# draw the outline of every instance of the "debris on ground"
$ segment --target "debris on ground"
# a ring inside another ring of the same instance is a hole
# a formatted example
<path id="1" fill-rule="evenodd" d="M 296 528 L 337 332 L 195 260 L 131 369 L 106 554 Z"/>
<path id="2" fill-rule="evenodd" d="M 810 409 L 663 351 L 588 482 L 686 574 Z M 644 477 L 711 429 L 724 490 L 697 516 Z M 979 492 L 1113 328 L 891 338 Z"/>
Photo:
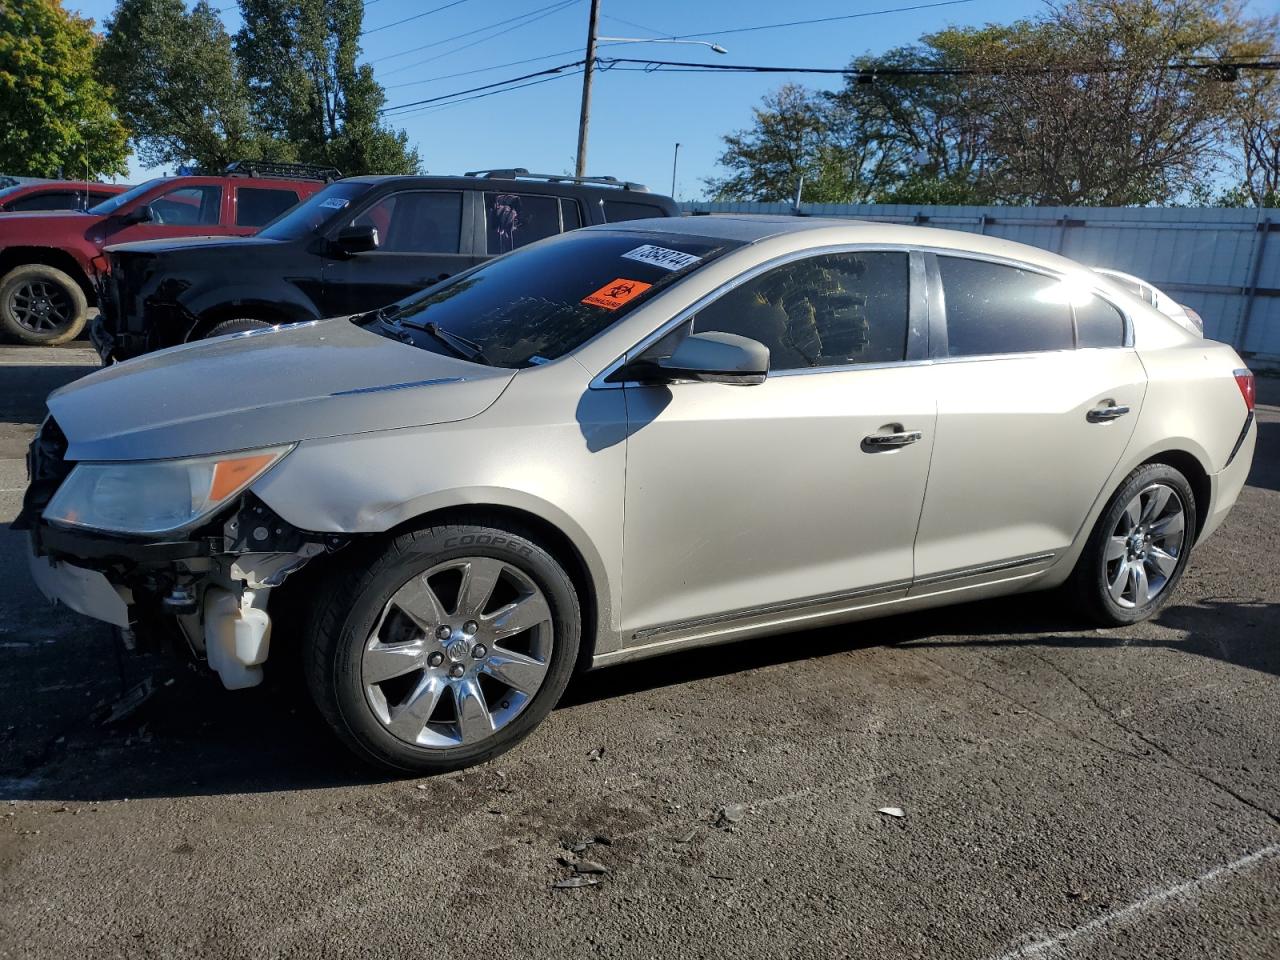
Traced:
<path id="1" fill-rule="evenodd" d="M 747 810 L 746 805 L 741 803 L 730 803 L 721 808 L 718 814 L 716 822 L 716 826 L 722 828 L 726 828 L 738 823 L 745 817 Z"/>
<path id="2" fill-rule="evenodd" d="M 124 692 L 124 693 L 113 702 L 99 709 L 101 717 L 97 722 L 103 726 L 109 726 L 126 718 L 134 713 L 152 698 L 155 691 L 155 686 L 151 677 L 147 677 Z"/>
<path id="3" fill-rule="evenodd" d="M 596 835 L 576 839 L 563 841 L 562 846 L 566 849 L 574 853 L 581 853 L 591 846 L 597 844 L 605 846 L 611 846 L 613 841 L 607 835 Z"/>
<path id="4" fill-rule="evenodd" d="M 606 752 L 604 747 L 599 747 L 591 750 L 588 754 L 587 758 L 589 762 L 596 762 L 602 759 Z"/>
<path id="5" fill-rule="evenodd" d="M 601 882 L 600 878 L 596 876 L 574 875 L 574 876 L 563 878 L 554 882 L 551 886 L 556 889 L 570 889 L 597 885 Z"/>
<path id="6" fill-rule="evenodd" d="M 876 809 L 878 813 L 894 818 L 904 818 L 906 815 L 903 809 L 899 807 L 888 806 Z"/>
<path id="7" fill-rule="evenodd" d="M 600 875 L 607 874 L 611 872 L 609 868 L 598 862 L 589 860 L 581 860 L 571 865 L 577 874 Z"/>
<path id="8" fill-rule="evenodd" d="M 693 829 L 683 836 L 676 838 L 676 843 L 686 844 L 692 842 L 696 836 L 698 831 Z"/>

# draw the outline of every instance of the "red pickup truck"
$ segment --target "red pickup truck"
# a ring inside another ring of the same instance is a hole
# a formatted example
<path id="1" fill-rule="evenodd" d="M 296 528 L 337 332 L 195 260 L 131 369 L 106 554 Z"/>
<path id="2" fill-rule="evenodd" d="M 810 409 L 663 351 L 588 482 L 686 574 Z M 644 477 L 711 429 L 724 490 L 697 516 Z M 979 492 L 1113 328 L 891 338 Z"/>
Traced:
<path id="1" fill-rule="evenodd" d="M 0 334 L 22 343 L 47 345 L 64 342 L 77 336 L 85 325 L 89 308 L 95 305 L 95 278 L 107 269 L 103 247 L 122 242 L 183 237 L 250 235 L 337 176 L 337 172 L 290 164 L 233 164 L 223 176 L 181 176 L 151 180 L 85 210 L 0 214 Z"/>

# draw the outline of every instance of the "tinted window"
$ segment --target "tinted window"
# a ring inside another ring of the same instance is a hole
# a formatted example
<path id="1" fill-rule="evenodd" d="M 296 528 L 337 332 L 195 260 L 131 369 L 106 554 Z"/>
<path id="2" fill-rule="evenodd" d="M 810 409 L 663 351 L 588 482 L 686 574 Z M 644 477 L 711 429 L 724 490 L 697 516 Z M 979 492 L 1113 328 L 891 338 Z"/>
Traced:
<path id="1" fill-rule="evenodd" d="M 384 252 L 456 254 L 460 252 L 462 209 L 462 194 L 458 192 L 433 192 L 415 191 L 388 195 L 352 219 L 351 225 L 372 225 L 377 228 L 380 239 L 379 250 Z"/>
<path id="2" fill-rule="evenodd" d="M 487 252 L 495 256 L 561 232 L 559 199 L 555 197 L 508 193 L 484 193 L 486 218 Z"/>
<path id="3" fill-rule="evenodd" d="M 20 198 L 11 202 L 7 209 L 13 211 L 73 210 L 81 208 L 82 195 L 71 191 L 51 191 Z"/>
<path id="4" fill-rule="evenodd" d="M 343 216 L 342 211 L 346 210 L 372 187 L 368 182 L 352 180 L 334 183 L 313 194 L 259 231 L 258 236 L 281 240 L 300 239 L 312 235 L 322 226 Z"/>
<path id="5" fill-rule="evenodd" d="M 1062 292 L 1062 284 L 1053 278 L 1010 266 L 982 261 L 940 256 L 938 262 L 943 282 L 949 355 L 964 356 L 1073 349 L 1074 344 L 1070 307 Z"/>
<path id="6" fill-rule="evenodd" d="M 561 198 L 561 205 L 563 226 L 565 231 L 576 229 L 582 226 L 582 219 L 579 207 L 577 202 L 566 198 Z"/>
<path id="7" fill-rule="evenodd" d="M 662 216 L 663 212 L 660 208 L 648 204 L 610 200 L 605 200 L 603 203 L 604 215 L 606 222 L 617 222 Z"/>
<path id="8" fill-rule="evenodd" d="M 826 254 L 781 266 L 733 289 L 697 314 L 693 328 L 695 332 L 728 332 L 757 340 L 770 348 L 770 370 L 900 361 L 905 358 L 908 323 L 909 283 L 908 254 L 895 252 Z"/>
<path id="9" fill-rule="evenodd" d="M 151 223 L 169 225 L 216 225 L 220 223 L 222 191 L 221 187 L 214 185 L 184 187 L 170 191 L 149 203 L 154 217 Z"/>
<path id="10" fill-rule="evenodd" d="M 88 205 L 95 205 L 105 201 L 116 195 L 112 193 L 96 192 L 90 191 L 88 199 Z"/>
<path id="11" fill-rule="evenodd" d="M 384 321 L 375 313 L 356 319 L 370 330 L 392 336 L 412 336 L 416 344 L 436 352 L 448 352 L 438 337 L 410 327 L 433 322 L 442 329 L 475 342 L 489 364 L 506 367 L 522 367 L 554 360 L 612 325 L 634 307 L 738 244 L 709 238 L 657 234 L 578 231 L 564 236 L 549 244 L 530 248 L 486 263 L 400 303 L 400 309 Z"/>
<path id="12" fill-rule="evenodd" d="M 297 192 L 285 189 L 238 187 L 236 194 L 236 224 L 242 226 L 264 226 L 299 202 Z"/>
<path id="13" fill-rule="evenodd" d="M 1124 322 L 1122 314 L 1114 306 L 1095 296 L 1091 296 L 1074 306 L 1075 312 L 1078 342 L 1078 347 L 1109 347 L 1122 346 L 1124 342 Z"/>

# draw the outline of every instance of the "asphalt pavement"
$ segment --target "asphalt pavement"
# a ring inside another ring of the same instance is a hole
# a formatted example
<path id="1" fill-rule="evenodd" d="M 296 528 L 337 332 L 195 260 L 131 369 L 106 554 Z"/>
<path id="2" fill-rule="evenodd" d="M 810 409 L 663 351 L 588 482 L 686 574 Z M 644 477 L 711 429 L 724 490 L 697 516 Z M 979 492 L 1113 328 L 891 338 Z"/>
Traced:
<path id="1" fill-rule="evenodd" d="M 1198 549 L 1172 603 L 1155 622 L 1105 632 L 1084 626 L 1051 597 L 1033 595 L 681 654 L 584 675 L 531 739 L 491 764 L 442 778 L 390 781 L 353 764 L 294 695 L 276 685 L 231 694 L 197 669 L 154 658 L 117 655 L 106 629 L 44 603 L 27 579 L 21 535 L 0 527 L 0 958 L 195 957 L 674 957 L 1221 958 L 1280 957 L 1280 381 L 1261 380 L 1260 442 L 1250 481 L 1226 526 Z M 53 349 L 0 348 L 0 524 L 15 515 L 25 481 L 21 457 L 50 389 L 90 370 L 93 354 L 78 346 Z M 114 723 L 103 719 L 124 690 L 146 679 L 155 693 Z M 594 886 L 555 888 L 581 857 L 608 869 Z"/>

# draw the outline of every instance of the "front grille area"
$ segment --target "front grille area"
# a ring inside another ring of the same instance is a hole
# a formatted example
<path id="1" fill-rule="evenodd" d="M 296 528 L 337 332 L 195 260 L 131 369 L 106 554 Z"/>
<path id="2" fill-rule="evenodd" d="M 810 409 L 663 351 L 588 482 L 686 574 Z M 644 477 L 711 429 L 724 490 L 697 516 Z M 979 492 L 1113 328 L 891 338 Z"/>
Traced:
<path id="1" fill-rule="evenodd" d="M 30 529 L 54 495 L 58 488 L 74 466 L 65 456 L 68 444 L 66 436 L 52 416 L 48 416 L 28 448 L 27 465 L 29 485 L 24 497 L 23 507 L 10 528 L 18 530 Z"/>

